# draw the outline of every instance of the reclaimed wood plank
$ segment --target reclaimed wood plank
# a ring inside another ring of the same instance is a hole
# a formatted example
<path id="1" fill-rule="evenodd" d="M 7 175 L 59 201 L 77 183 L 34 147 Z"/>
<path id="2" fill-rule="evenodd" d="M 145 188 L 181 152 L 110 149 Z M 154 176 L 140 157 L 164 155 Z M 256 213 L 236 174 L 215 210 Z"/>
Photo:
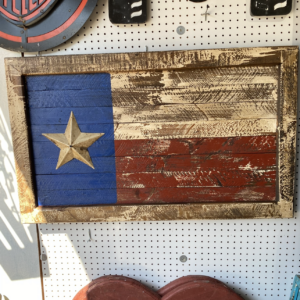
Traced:
<path id="1" fill-rule="evenodd" d="M 129 173 L 152 172 L 196 172 L 199 170 L 203 170 L 207 171 L 212 170 L 212 172 L 226 170 L 250 170 L 254 171 L 263 170 L 276 170 L 276 153 L 267 153 L 265 154 L 219 154 L 213 155 L 191 156 L 187 155 L 169 156 L 139 157 L 116 157 L 115 161 L 116 165 L 116 173 Z"/>
<path id="2" fill-rule="evenodd" d="M 43 190 L 38 192 L 37 196 L 38 200 L 38 206 L 56 206 L 57 200 L 58 198 L 62 206 L 73 206 L 96 205 L 100 204 L 107 205 L 117 204 L 117 189 L 97 189 L 95 190 L 73 190 L 51 191 Z"/>
<path id="3" fill-rule="evenodd" d="M 106 90 L 105 89 L 89 90 L 53 90 L 47 91 L 27 91 L 27 95 L 28 105 L 29 108 L 48 108 L 71 107 L 98 107 L 96 106 L 105 107 L 111 107 L 112 105 L 111 91 L 110 88 Z"/>
<path id="4" fill-rule="evenodd" d="M 269 119 L 277 119 L 277 101 L 269 101 L 267 102 L 255 102 L 233 103 L 218 103 L 182 105 L 175 104 L 165 105 L 152 105 L 132 107 L 128 108 L 118 107 L 113 107 L 114 121 L 116 123 L 126 123 L 171 122 L 180 122 L 206 120 L 208 121 L 223 120 L 260 119 L 258 118 Z"/>
<path id="5" fill-rule="evenodd" d="M 73 55 L 53 57 L 7 58 L 5 61 L 7 66 L 16 69 L 22 74 L 30 75 L 69 74 L 104 72 L 114 72 L 117 70 L 121 72 L 131 71 L 183 69 L 208 68 L 236 66 L 260 66 L 279 65 L 282 61 L 282 52 L 296 51 L 294 46 L 287 47 L 268 47 L 246 48 L 217 49 L 201 50 L 177 51 L 138 53 L 120 53 L 88 55 Z"/>
<path id="6" fill-rule="evenodd" d="M 181 203 L 210 203 L 249 202 L 274 202 L 276 197 L 275 187 L 219 187 L 217 188 L 147 188 L 125 189 L 108 189 L 86 190 L 40 191 L 38 195 L 40 205 L 45 206 L 53 206 L 53 199 L 60 199 L 63 206 L 77 205 L 110 204 L 120 205 L 131 204 L 158 204 Z"/>
<path id="7" fill-rule="evenodd" d="M 94 169 L 78 160 L 74 159 L 66 164 L 57 169 L 56 170 L 56 166 L 58 159 L 58 154 L 57 157 L 53 158 L 35 159 L 35 175 L 60 174 L 87 174 L 116 173 L 115 161 L 115 157 L 92 157 L 92 161 L 94 166 Z"/>
<path id="8" fill-rule="evenodd" d="M 218 187 L 241 186 L 274 186 L 276 183 L 276 171 L 272 170 L 215 170 L 199 170 L 195 172 L 155 172 L 133 173 L 122 173 L 115 174 L 111 173 L 93 174 L 85 174 L 85 176 L 78 176 L 78 174 L 41 175 L 36 175 L 36 181 L 37 191 L 46 190 L 82 190 L 108 188 L 130 188 L 183 187 Z"/>
<path id="9" fill-rule="evenodd" d="M 34 125 L 30 126 L 31 135 L 33 142 L 43 142 L 48 141 L 46 137 L 42 136 L 43 133 L 64 133 L 66 129 L 66 125 Z M 106 135 L 102 136 L 100 140 L 113 140 L 114 136 L 114 126 L 111 124 L 84 124 L 80 126 L 80 130 L 83 132 L 89 133 L 95 133 L 100 132 L 105 134 Z"/>
<path id="10" fill-rule="evenodd" d="M 211 154 L 250 153 L 276 153 L 276 136 L 261 136 L 247 137 L 215 138 L 185 139 L 175 140 L 131 140 L 127 141 L 123 140 L 115 141 L 98 139 L 92 146 L 87 149 L 92 157 L 121 156 L 153 156 L 176 155 L 194 155 Z M 33 142 L 33 155 L 34 159 L 43 159 L 46 157 L 49 159 L 56 159 L 59 154 L 59 148 L 52 143 L 46 141 L 42 142 Z"/>
<path id="11" fill-rule="evenodd" d="M 117 193 L 118 205 L 130 204 L 134 204 L 181 203 L 194 203 L 201 202 L 199 203 L 208 202 L 208 203 L 215 202 L 244 202 L 248 201 L 255 202 L 267 202 L 275 201 L 276 197 L 276 189 L 273 187 L 268 187 L 228 187 L 192 188 L 147 188 L 125 189 L 117 189 Z"/>
<path id="12" fill-rule="evenodd" d="M 154 123 L 145 123 L 137 124 L 139 123 L 127 124 L 115 124 L 114 137 L 115 140 L 145 139 L 171 139 L 211 137 L 224 137 L 243 136 L 266 135 L 274 135 L 276 131 L 277 120 L 271 119 L 252 119 L 248 120 L 233 120 L 211 121 L 185 122 L 175 123 L 177 122 Z"/>
<path id="13" fill-rule="evenodd" d="M 191 104 L 225 102 L 277 101 L 278 81 L 278 66 L 250 66 L 252 67 L 202 69 L 184 70 L 175 70 L 156 72 L 132 72 L 112 73 L 111 80 L 112 86 L 113 107 L 126 107 L 141 106 L 155 104 Z"/>
<path id="14" fill-rule="evenodd" d="M 34 160 L 43 159 L 46 157 L 49 159 L 57 159 L 59 154 L 60 149 L 53 143 L 46 141 L 42 142 L 34 142 L 33 145 L 33 156 Z M 91 157 L 107 157 L 114 156 L 115 152 L 114 148 L 115 148 L 113 140 L 104 140 L 98 139 L 92 146 L 88 148 L 89 154 L 90 152 Z"/>
<path id="15" fill-rule="evenodd" d="M 113 107 L 129 107 L 150 105 L 155 104 L 155 105 L 168 104 L 189 104 L 220 103 L 250 102 L 255 101 L 262 102 L 273 101 L 277 101 L 277 94 L 278 86 L 274 84 L 261 83 L 263 84 L 246 84 L 238 86 L 202 87 L 197 86 L 193 88 L 190 87 L 174 89 L 161 89 L 161 91 L 157 89 L 149 89 L 139 90 L 134 88 L 130 89 L 125 88 L 117 90 L 112 90 Z"/>
<path id="16" fill-rule="evenodd" d="M 160 172 L 129 173 L 125 174 L 116 174 L 117 180 L 117 188 L 127 188 L 170 187 L 218 187 L 241 186 L 275 186 L 276 182 L 276 170 L 218 170 L 215 171 L 211 170 L 199 170 L 195 172 L 170 172 L 166 171 Z"/>
<path id="17" fill-rule="evenodd" d="M 35 160 L 35 174 L 39 175 L 56 174 L 71 174 L 82 173 L 86 174 L 90 173 L 94 174 L 99 173 L 131 173 L 148 172 L 173 171 L 193 172 L 200 170 L 206 169 L 220 170 L 224 169 L 257 170 L 265 169 L 276 170 L 276 153 L 261 153 L 259 154 L 228 154 L 204 155 L 200 156 L 192 155 L 181 155 L 155 156 L 151 157 L 147 156 L 137 157 L 133 156 L 127 157 L 92 157 L 93 163 L 95 170 L 77 160 L 74 160 L 56 170 L 57 157 L 52 159 L 47 158 Z"/>
<path id="18" fill-rule="evenodd" d="M 115 156 L 140 156 L 171 155 L 194 155 L 224 153 L 255 153 L 259 152 L 266 153 L 276 153 L 276 136 L 270 136 L 259 136 L 233 137 L 229 138 L 225 137 L 221 138 L 202 138 L 196 139 L 162 140 L 118 140 L 114 141 L 115 145 Z M 92 154 L 96 156 L 96 153 Z"/>
<path id="19" fill-rule="evenodd" d="M 113 124 L 113 112 L 111 107 L 81 107 L 79 108 L 75 107 L 70 108 L 60 108 L 56 109 L 50 108 L 30 108 L 30 124 L 33 125 L 67 125 L 68 123 L 71 111 L 72 111 L 80 127 L 84 124 Z"/>
<path id="20" fill-rule="evenodd" d="M 34 76 L 25 76 L 26 84 L 27 88 L 29 92 L 34 91 L 46 91 L 69 90 L 100 90 L 98 89 L 106 90 L 110 90 L 110 73 L 99 73 L 97 74 L 74 74 L 70 75 L 66 74 L 57 76 L 46 75 Z"/>
<path id="21" fill-rule="evenodd" d="M 134 123 L 182 122 L 205 120 L 211 121 L 220 120 L 231 120 L 254 119 L 260 118 L 269 119 L 277 119 L 277 102 L 271 101 L 266 103 L 262 102 L 232 103 L 218 103 L 190 105 L 160 105 L 131 108 L 105 107 L 89 107 L 51 108 L 30 108 L 30 121 L 31 125 L 62 124 L 67 124 L 71 110 L 76 117 L 77 121 L 80 125 L 98 123 L 102 124 L 109 123 Z"/>
<path id="22" fill-rule="evenodd" d="M 43 190 L 77 190 L 100 189 L 104 188 L 107 189 L 116 189 L 116 174 L 110 173 L 103 173 L 101 174 L 85 174 L 85 176 L 77 176 L 81 174 L 70 174 L 48 175 L 36 175 L 36 181 L 37 191 L 38 193 Z"/>
<path id="23" fill-rule="evenodd" d="M 153 139 L 172 139 L 214 137 L 227 137 L 265 135 L 275 135 L 276 129 L 277 121 L 273 119 L 251 119 L 249 120 L 232 120 L 214 121 L 184 122 L 178 123 L 174 122 L 154 123 L 114 124 L 114 127 L 110 124 L 84 124 L 80 126 L 81 132 L 102 132 L 106 134 L 100 139 L 105 140 L 124 140 Z M 33 142 L 43 142 L 46 138 L 41 134 L 48 133 L 64 133 L 67 125 L 31 125 L 31 131 Z"/>

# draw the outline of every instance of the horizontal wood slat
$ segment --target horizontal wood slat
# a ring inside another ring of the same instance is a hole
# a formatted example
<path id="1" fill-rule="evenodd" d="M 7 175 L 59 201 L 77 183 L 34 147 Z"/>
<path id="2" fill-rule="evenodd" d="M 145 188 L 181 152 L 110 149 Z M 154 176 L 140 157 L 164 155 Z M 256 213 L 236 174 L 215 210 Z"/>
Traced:
<path id="1" fill-rule="evenodd" d="M 244 136 L 267 135 L 276 135 L 276 129 L 277 121 L 273 119 L 250 119 L 252 120 L 215 121 L 183 122 L 179 123 L 175 122 L 155 123 L 114 124 L 112 127 L 110 124 L 101 124 L 101 127 L 97 124 L 85 124 L 80 126 L 81 132 L 102 132 L 106 134 L 100 140 L 128 140 L 147 139 L 151 140 L 160 139 L 174 139 L 216 137 L 229 137 Z M 34 142 L 42 141 L 46 141 L 46 138 L 41 134 L 46 133 L 64 133 L 67 125 L 32 125 L 31 130 Z"/>
<path id="2" fill-rule="evenodd" d="M 93 157 L 93 163 L 95 170 L 86 165 L 82 165 L 81 162 L 74 160 L 67 165 L 62 166 L 57 171 L 53 166 L 57 164 L 57 159 L 50 159 L 46 158 L 36 160 L 35 167 L 35 173 L 39 175 L 42 174 L 54 174 L 97 173 L 129 173 L 170 171 L 171 172 L 194 172 L 198 170 L 203 170 L 222 171 L 222 169 L 231 170 L 262 170 L 266 169 L 275 170 L 276 166 L 276 153 L 261 153 L 257 154 L 212 154 L 200 156 L 192 155 L 145 156 L 115 157 Z"/>
<path id="3" fill-rule="evenodd" d="M 226 203 L 234 201 L 237 202 L 252 202 L 275 201 L 275 191 L 274 187 L 219 187 L 215 188 L 211 187 L 209 188 L 147 188 L 125 189 L 107 189 L 85 190 L 40 191 L 38 195 L 43 201 L 44 206 L 51 205 L 53 197 L 61 199 L 62 202 L 71 205 L 85 205 L 87 202 L 96 204 L 100 201 L 104 204 L 108 204 L 115 203 L 117 197 L 119 204 L 149 204 L 158 203 L 162 204 L 175 203 L 184 203 L 188 202 L 195 203 Z"/>
<path id="4" fill-rule="evenodd" d="M 226 102 L 261 101 L 277 101 L 278 97 L 277 93 L 278 89 L 278 66 L 253 66 L 249 67 L 203 69 L 150 72 L 133 72 L 111 73 L 113 107 L 122 107 L 158 104 L 190 104 Z"/>
<path id="5" fill-rule="evenodd" d="M 130 108 L 125 108 L 113 107 L 113 121 L 110 116 L 112 112 L 112 107 L 87 107 L 77 108 L 79 107 L 52 109 L 54 108 L 30 108 L 31 125 L 45 125 L 50 124 L 54 125 L 63 124 L 67 124 L 71 110 L 80 124 L 91 124 L 96 123 L 100 124 L 111 123 L 127 123 L 172 122 L 184 122 L 205 120 L 209 121 L 220 120 L 236 120 L 261 118 L 266 119 L 276 119 L 277 115 L 277 102 L 272 101 L 268 102 L 224 103 L 199 104 L 191 105 L 163 105 L 149 106 Z"/>
<path id="6" fill-rule="evenodd" d="M 118 140 L 114 141 L 115 145 L 115 156 L 131 156 L 164 155 L 188 155 L 186 154 L 194 155 L 224 153 L 260 153 L 258 152 L 267 153 L 276 152 L 276 138 L 273 134 L 269 136 L 261 136 L 233 137 L 229 138 L 225 137 L 215 138 L 206 138 L 192 139 L 164 140 Z"/>
<path id="7" fill-rule="evenodd" d="M 100 174 L 83 174 L 86 176 L 78 176 L 78 174 L 48 175 L 36 175 L 37 190 L 79 190 L 108 188 L 115 188 L 115 183 L 118 188 L 175 187 L 219 187 L 242 186 L 274 186 L 276 181 L 276 171 L 272 170 L 215 170 L 199 170 L 195 172 L 183 172 L 179 171 L 171 172 L 166 171 L 160 172 L 129 173 L 115 174 L 110 173 Z"/>
<path id="8" fill-rule="evenodd" d="M 111 90 L 110 79 L 110 73 L 104 73 L 100 78 L 97 74 L 89 74 L 71 75 L 51 76 L 47 75 L 33 76 L 26 76 L 26 83 L 27 91 L 31 92 L 38 91 L 64 91 L 75 90 L 79 91 L 90 90 Z"/>
<path id="9" fill-rule="evenodd" d="M 274 135 L 276 131 L 277 120 L 273 119 L 251 119 L 249 120 L 234 120 L 230 121 L 226 120 L 218 121 L 200 121 L 196 122 L 192 121 L 188 122 L 183 122 L 147 123 L 116 124 L 114 131 L 114 140 L 147 139 L 169 139 L 178 138 L 176 139 L 189 138 L 216 137 L 254 136 L 257 135 Z"/>
<path id="10" fill-rule="evenodd" d="M 220 153 L 218 154 L 243 153 L 276 153 L 276 136 L 272 135 L 273 136 L 236 137 L 188 139 L 172 140 L 119 140 L 115 141 L 109 140 L 98 140 L 89 148 L 89 152 L 92 157 L 121 156 L 142 156 L 185 155 L 192 155 L 213 154 Z M 54 145 L 46 141 L 42 142 L 33 142 L 33 155 L 35 159 L 43 159 L 46 157 L 49 159 L 57 159 L 59 152 L 59 148 Z"/>

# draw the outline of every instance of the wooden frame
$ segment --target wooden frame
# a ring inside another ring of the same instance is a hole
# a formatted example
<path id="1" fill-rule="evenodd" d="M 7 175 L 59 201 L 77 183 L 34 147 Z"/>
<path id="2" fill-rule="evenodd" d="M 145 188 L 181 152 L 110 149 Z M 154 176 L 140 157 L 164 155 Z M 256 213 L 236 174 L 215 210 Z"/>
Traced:
<path id="1" fill-rule="evenodd" d="M 123 221 L 209 219 L 260 218 L 293 218 L 294 180 L 296 151 L 297 95 L 298 47 L 268 47 L 266 48 L 250 48 L 180 51 L 149 53 L 111 54 L 20 58 L 9 58 L 5 59 L 10 113 L 20 204 L 22 223 L 86 222 Z M 23 76 L 28 75 L 75 74 L 120 71 L 182 69 L 239 66 L 250 66 L 253 65 L 279 65 L 280 74 L 279 101 L 279 124 L 277 128 L 278 151 L 277 158 L 278 163 L 277 180 L 277 203 L 237 203 L 150 205 L 98 206 L 76 207 L 37 207 L 33 187 L 28 128 L 27 124 L 25 91 L 23 81 Z"/>

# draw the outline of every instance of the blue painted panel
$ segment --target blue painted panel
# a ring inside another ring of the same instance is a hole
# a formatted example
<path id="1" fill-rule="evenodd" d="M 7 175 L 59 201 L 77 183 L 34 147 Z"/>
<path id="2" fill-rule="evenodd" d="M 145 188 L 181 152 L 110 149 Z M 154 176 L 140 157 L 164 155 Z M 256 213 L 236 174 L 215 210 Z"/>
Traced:
<path id="1" fill-rule="evenodd" d="M 48 159 L 57 159 L 60 149 L 52 143 L 50 145 L 47 139 L 43 142 L 34 142 L 33 145 L 33 155 L 34 159 L 44 159 L 45 157 Z M 107 157 L 113 156 L 115 155 L 114 142 L 113 140 L 105 140 L 99 139 L 90 147 L 88 149 L 89 152 L 91 157 Z"/>
<path id="2" fill-rule="evenodd" d="M 92 168 L 75 159 L 57 169 L 52 167 L 57 165 L 58 155 L 54 158 L 49 159 L 46 155 L 44 159 L 35 159 L 35 175 L 58 174 L 75 174 L 80 173 L 84 174 L 99 173 L 116 173 L 115 164 L 115 157 L 93 157 L 92 161 L 95 169 Z"/>
<path id="3" fill-rule="evenodd" d="M 54 190 L 58 191 L 65 190 L 79 190 L 102 189 L 116 189 L 116 174 L 112 173 L 106 173 L 100 174 L 94 173 L 92 174 L 69 174 L 47 175 L 36 175 L 36 181 L 37 191 L 49 191 Z M 61 203 L 56 205 L 62 205 Z"/>
<path id="4" fill-rule="evenodd" d="M 114 132 L 112 102 L 109 74 L 85 74 L 81 75 L 30 76 L 26 78 L 28 95 L 28 102 L 30 121 L 30 128 L 32 140 L 36 188 L 39 205 L 48 206 L 113 204 L 117 202 L 116 183 L 116 175 L 114 141 Z M 41 134 L 46 133 L 64 133 L 72 110 L 82 132 L 103 133 L 106 134 L 93 144 L 88 150 L 94 165 L 94 170 L 78 160 L 73 160 L 56 170 L 60 149 Z M 100 196 L 92 197 L 89 190 L 110 189 L 105 192 L 105 197 L 99 192 Z M 90 107 L 85 107 L 84 96 L 86 100 Z M 75 99 L 72 105 L 72 98 Z"/>
<path id="5" fill-rule="evenodd" d="M 29 108 L 37 108 L 42 107 L 46 108 L 69 107 L 95 107 L 97 106 L 102 107 L 111 106 L 111 98 L 106 89 L 104 90 L 71 90 L 43 91 L 39 91 L 27 92 L 27 98 L 29 102 Z"/>
<path id="6" fill-rule="evenodd" d="M 45 191 L 40 191 L 38 194 L 38 204 L 41 206 L 53 206 L 53 198 L 60 199 L 61 202 L 68 206 L 76 206 L 89 205 L 97 205 L 100 203 L 103 205 L 114 204 L 116 200 L 116 189 L 100 189 L 96 190 L 79 190 Z"/>
<path id="7" fill-rule="evenodd" d="M 35 91 L 47 91 L 52 90 L 56 91 L 67 90 L 85 90 L 90 89 L 94 90 L 105 89 L 110 90 L 111 85 L 110 80 L 110 74 L 104 73 L 99 74 L 90 74 L 68 75 L 56 75 L 34 76 L 26 76 L 25 80 L 28 92 Z"/>
<path id="8" fill-rule="evenodd" d="M 80 128 L 84 124 L 103 124 L 113 122 L 111 115 L 111 107 L 92 107 L 84 108 L 86 107 L 76 108 L 30 108 L 30 119 L 31 125 L 60 124 L 67 125 L 70 117 L 70 110 L 72 111 L 78 123 Z"/>
<path id="9" fill-rule="evenodd" d="M 66 125 L 32 125 L 31 128 L 31 133 L 33 142 L 46 142 L 48 139 L 41 134 L 46 133 L 64 133 L 66 128 Z M 99 139 L 101 140 L 114 140 L 114 128 L 113 124 L 85 124 L 83 125 L 79 124 L 80 129 L 82 132 L 99 133 L 104 133 L 106 134 Z"/>
<path id="10" fill-rule="evenodd" d="M 300 290 L 299 292 L 300 284 L 300 276 L 298 275 L 296 275 L 294 279 L 293 285 L 290 297 L 289 299 L 292 300 L 300 300 Z"/>

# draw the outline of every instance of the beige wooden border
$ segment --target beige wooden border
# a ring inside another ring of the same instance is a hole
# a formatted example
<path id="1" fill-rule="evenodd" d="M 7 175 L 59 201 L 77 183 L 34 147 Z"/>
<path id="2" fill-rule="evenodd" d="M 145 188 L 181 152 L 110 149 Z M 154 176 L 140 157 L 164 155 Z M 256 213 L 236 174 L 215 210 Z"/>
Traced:
<path id="1" fill-rule="evenodd" d="M 120 54 L 109 54 L 47 57 L 5 58 L 10 113 L 20 204 L 22 223 L 29 223 L 81 222 L 167 220 L 206 219 L 263 218 L 293 218 L 293 206 L 296 148 L 298 47 L 268 47 L 266 48 L 248 48 L 182 51 Z M 248 66 L 251 65 L 280 65 L 280 86 L 279 90 L 280 106 L 279 124 L 277 129 L 278 141 L 278 155 L 277 203 L 237 203 L 197 204 L 151 205 L 98 206 L 74 207 L 37 207 L 32 182 L 32 177 L 27 119 L 26 114 L 26 103 L 23 80 L 23 75 L 78 74 L 82 73 L 151 70 L 185 69 L 239 66 Z"/>

